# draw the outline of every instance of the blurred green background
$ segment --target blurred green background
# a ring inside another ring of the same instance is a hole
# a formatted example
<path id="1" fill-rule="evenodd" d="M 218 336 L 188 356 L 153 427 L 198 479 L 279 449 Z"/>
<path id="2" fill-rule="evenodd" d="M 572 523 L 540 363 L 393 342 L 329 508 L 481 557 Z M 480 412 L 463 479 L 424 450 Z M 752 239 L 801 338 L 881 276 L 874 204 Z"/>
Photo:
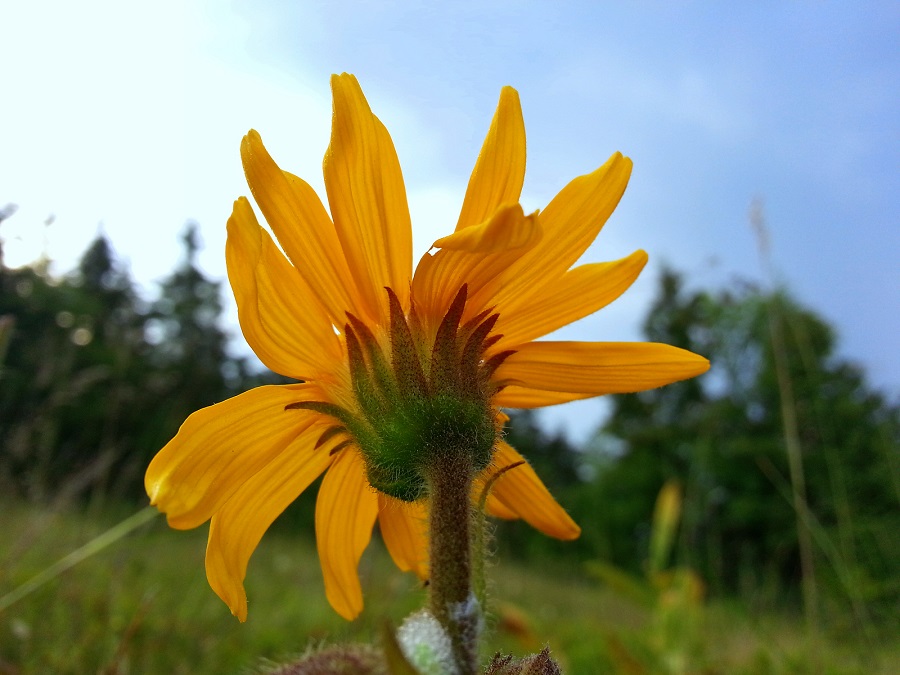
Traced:
<path id="1" fill-rule="evenodd" d="M 529 459 L 556 497 L 584 529 L 577 542 L 556 543 L 519 522 L 497 524 L 492 534 L 497 564 L 488 571 L 495 591 L 489 644 L 521 654 L 548 642 L 570 673 L 896 672 L 900 469 L 900 407 L 870 387 L 862 370 L 835 355 L 835 332 L 817 312 L 794 301 L 786 288 L 768 292 L 740 280 L 719 288 L 687 288 L 681 274 L 669 268 L 661 274 L 643 326 L 646 339 L 678 345 L 709 357 L 714 365 L 708 376 L 639 394 L 613 397 L 611 413 L 584 445 L 547 433 L 528 412 L 512 412 L 507 439 Z M 378 544 L 361 563 L 367 607 L 362 619 L 349 625 L 332 613 L 324 599 L 312 528 L 315 485 L 282 516 L 255 555 L 249 570 L 250 621 L 240 626 L 206 584 L 203 571 L 204 533 L 168 531 L 161 517 L 7 607 L 1 597 L 146 504 L 141 478 L 149 460 L 192 411 L 278 377 L 232 355 L 221 319 L 223 289 L 197 268 L 197 229 L 190 224 L 181 236 L 182 258 L 151 301 L 141 295 L 107 239 L 98 237 L 68 274 L 52 275 L 44 261 L 16 268 L 0 267 L 0 673 L 190 673 L 249 672 L 322 639 L 369 639 L 385 616 L 397 623 L 422 600 L 414 580 L 395 570 Z"/>

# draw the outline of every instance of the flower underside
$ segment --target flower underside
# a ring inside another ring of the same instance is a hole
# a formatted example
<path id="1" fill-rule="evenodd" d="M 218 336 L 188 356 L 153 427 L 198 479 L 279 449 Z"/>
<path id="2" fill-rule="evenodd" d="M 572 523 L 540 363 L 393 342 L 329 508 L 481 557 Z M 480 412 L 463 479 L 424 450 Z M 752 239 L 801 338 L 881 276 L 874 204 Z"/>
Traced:
<path id="1" fill-rule="evenodd" d="M 491 332 L 500 315 L 488 308 L 461 325 L 467 300 L 468 286 L 463 284 L 443 317 L 433 339 L 429 338 L 412 302 L 408 316 L 392 288 L 386 288 L 390 316 L 387 350 L 368 326 L 348 311 L 344 329 L 355 410 L 325 401 L 302 401 L 286 405 L 285 410 L 312 410 L 332 417 L 337 422 L 321 434 L 316 447 L 344 435 L 330 452 L 335 453 L 355 444 L 364 458 L 368 481 L 375 489 L 408 503 L 425 497 L 427 468 L 458 453 L 466 453 L 477 472 L 489 466 L 498 434 L 497 415 L 489 401 L 503 387 L 491 379 L 496 370 L 515 350 L 501 351 L 488 357 L 485 353 L 503 337 Z"/>
<path id="2" fill-rule="evenodd" d="M 248 562 L 264 533 L 283 510 L 322 475 L 316 503 L 316 536 L 327 599 L 342 617 L 354 619 L 364 607 L 357 567 L 376 523 L 397 567 L 434 581 L 433 532 L 425 523 L 439 494 L 438 467 L 456 467 L 443 475 L 462 478 L 467 513 L 473 502 L 493 517 L 524 520 L 543 533 L 562 540 L 576 539 L 581 530 L 551 495 L 531 466 L 502 437 L 505 408 L 538 408 L 602 395 L 647 390 L 700 374 L 710 366 L 701 356 L 664 344 L 541 340 L 556 330 L 605 308 L 630 286 L 648 260 L 642 249 L 617 261 L 576 264 L 600 232 L 625 191 L 633 164 L 616 152 L 602 166 L 567 183 L 540 211 L 526 216 L 520 203 L 525 171 L 525 130 L 518 93 L 505 86 L 466 190 L 455 231 L 437 240 L 414 269 L 410 217 L 400 164 L 387 129 L 373 113 L 355 77 L 345 74 L 332 77 L 334 108 L 331 139 L 322 166 L 329 208 L 306 181 L 280 168 L 253 129 L 241 141 L 241 156 L 248 185 L 272 233 L 261 226 L 247 197 L 237 199 L 227 226 L 226 262 L 243 334 L 266 367 L 299 383 L 258 387 L 194 413 L 152 461 L 144 478 L 148 495 L 174 528 L 187 529 L 211 521 L 205 568 L 211 586 L 242 621 L 248 616 L 244 583 Z"/>

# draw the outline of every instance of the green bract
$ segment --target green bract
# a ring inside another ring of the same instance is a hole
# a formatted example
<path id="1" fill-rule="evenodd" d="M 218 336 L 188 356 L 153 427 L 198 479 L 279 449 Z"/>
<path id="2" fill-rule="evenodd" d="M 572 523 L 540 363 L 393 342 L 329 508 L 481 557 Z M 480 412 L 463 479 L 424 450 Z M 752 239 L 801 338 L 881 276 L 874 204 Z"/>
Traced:
<path id="1" fill-rule="evenodd" d="M 339 424 L 331 428 L 322 436 L 321 443 L 339 433 L 347 433 L 352 439 L 335 447 L 335 452 L 353 441 L 359 447 L 365 462 L 368 482 L 377 490 L 406 502 L 418 500 L 427 494 L 426 472 L 451 454 L 467 453 L 475 472 L 484 469 L 490 462 L 498 432 L 490 400 L 499 388 L 490 376 L 513 351 L 505 351 L 485 360 L 483 352 L 501 337 L 490 333 L 499 316 L 486 311 L 460 326 L 467 296 L 467 287 L 463 284 L 440 325 L 430 349 L 414 315 L 406 317 L 392 289 L 387 289 L 390 305 L 390 355 L 386 354 L 370 329 L 350 313 L 345 328 L 350 374 L 358 409 L 352 411 L 330 403 L 306 402 L 291 404 L 286 408 L 315 410 L 333 416 Z"/>

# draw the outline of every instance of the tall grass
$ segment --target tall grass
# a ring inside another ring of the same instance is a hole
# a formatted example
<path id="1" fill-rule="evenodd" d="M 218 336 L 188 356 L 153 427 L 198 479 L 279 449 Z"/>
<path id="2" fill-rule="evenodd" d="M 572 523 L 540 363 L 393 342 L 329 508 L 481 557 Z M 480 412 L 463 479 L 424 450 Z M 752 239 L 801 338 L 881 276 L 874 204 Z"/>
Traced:
<path id="1" fill-rule="evenodd" d="M 359 620 L 345 623 L 327 606 L 313 541 L 278 530 L 267 536 L 251 562 L 247 584 L 251 604 L 249 622 L 240 625 L 208 587 L 203 572 L 204 531 L 172 532 L 160 518 L 70 569 L 0 612 L 0 674 L 48 673 L 149 674 L 257 673 L 266 660 L 280 660 L 322 641 L 369 641 L 376 638 L 385 617 L 396 623 L 423 603 L 423 592 L 411 576 L 398 573 L 381 546 L 372 546 L 360 566 L 367 606 Z M 647 612 L 585 577 L 580 569 L 556 567 L 549 563 L 525 567 L 500 562 L 488 570 L 490 595 L 498 599 L 492 609 L 490 646 L 519 655 L 548 644 L 569 674 L 614 672 L 610 644 L 635 645 L 652 638 L 653 623 Z M 689 671 L 700 673 L 898 673 L 900 649 L 885 638 L 879 651 L 865 650 L 845 636 L 832 636 L 817 656 L 822 669 L 812 670 L 813 655 L 796 618 L 775 613 L 750 616 L 742 609 L 722 604 L 706 608 L 703 656 Z M 52 511 L 16 503 L 0 503 L 4 527 L 0 536 L 0 595 L 6 594 L 129 515 L 117 509 Z"/>

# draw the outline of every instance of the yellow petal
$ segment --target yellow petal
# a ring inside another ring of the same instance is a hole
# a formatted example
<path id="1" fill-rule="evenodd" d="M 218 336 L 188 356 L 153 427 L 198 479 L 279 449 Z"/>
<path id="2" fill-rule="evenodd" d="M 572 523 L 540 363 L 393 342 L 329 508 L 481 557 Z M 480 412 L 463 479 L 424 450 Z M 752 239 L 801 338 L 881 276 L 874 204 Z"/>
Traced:
<path id="1" fill-rule="evenodd" d="M 493 405 L 509 408 L 529 409 L 550 406 L 593 397 L 593 393 L 583 393 L 561 392 L 533 389 L 512 384 L 506 386 L 491 399 Z"/>
<path id="2" fill-rule="evenodd" d="M 519 515 L 504 505 L 496 496 L 489 494 L 485 503 L 485 510 L 492 516 L 506 520 L 515 520 L 519 519 Z"/>
<path id="3" fill-rule="evenodd" d="M 318 494 L 315 515 L 317 546 L 323 572 L 326 596 L 334 610 L 347 620 L 352 620 L 363 610 L 362 592 L 357 570 L 360 558 L 370 540 L 373 526 L 378 513 L 378 500 L 376 492 L 367 482 L 361 457 L 355 449 L 349 448 L 340 453 L 326 474 Z"/>
<path id="4" fill-rule="evenodd" d="M 424 501 L 406 503 L 383 494 L 379 493 L 378 497 L 379 505 L 379 526 L 387 549 L 395 563 L 403 571 L 412 571 L 422 580 L 428 579 L 428 537 L 427 510 Z"/>
<path id="5" fill-rule="evenodd" d="M 521 303 L 540 294 L 547 287 L 556 284 L 560 276 L 574 264 L 594 240 L 617 205 L 628 183 L 632 166 L 631 160 L 616 152 L 602 167 L 591 173 L 578 177 L 565 186 L 541 213 L 541 224 L 544 234 L 540 244 L 517 260 L 504 274 L 502 287 L 493 302 L 504 311 L 508 304 Z"/>
<path id="6" fill-rule="evenodd" d="M 485 498 L 484 492 L 487 484 L 493 477 L 496 481 L 497 472 L 505 468 L 491 465 L 477 476 L 473 482 L 472 491 L 472 500 L 475 505 L 480 507 L 483 497 L 485 511 L 492 516 L 508 520 L 515 520 L 519 518 L 517 514 L 502 504 L 489 490 Z M 491 482 L 492 489 L 494 482 Z"/>
<path id="7" fill-rule="evenodd" d="M 492 463 L 498 469 L 518 463 L 525 462 L 503 473 L 493 484 L 492 493 L 506 508 L 546 535 L 563 540 L 572 540 L 580 535 L 581 530 L 555 500 L 531 467 L 518 452 L 505 442 L 499 442 Z"/>
<path id="8" fill-rule="evenodd" d="M 540 239 L 541 233 L 533 217 L 526 219 L 522 207 L 517 203 L 511 203 L 497 208 L 490 217 L 480 224 L 471 226 L 435 241 L 433 246 L 451 251 L 462 251 L 473 253 L 489 254 L 533 246 Z"/>
<path id="9" fill-rule="evenodd" d="M 242 622 L 247 619 L 247 598 L 243 584 L 249 560 L 269 526 L 328 466 L 332 459 L 328 454 L 332 444 L 313 449 L 323 429 L 322 425 L 315 425 L 303 433 L 275 458 L 243 484 L 211 519 L 206 556 L 207 577 L 211 587 Z"/>
<path id="10" fill-rule="evenodd" d="M 545 335 L 561 327 L 594 313 L 619 297 L 637 278 L 647 261 L 647 254 L 641 250 L 617 261 L 582 265 L 566 272 L 557 283 L 545 289 L 544 293 L 528 302 L 511 304 L 501 315 L 495 328 L 496 333 L 504 335 L 495 347 L 498 351 Z"/>
<path id="11" fill-rule="evenodd" d="M 630 393 L 654 388 L 701 374 L 710 368 L 708 360 L 689 351 L 659 343 L 618 343 L 554 342 L 531 342 L 522 346 L 502 364 L 495 374 L 497 381 L 510 380 L 523 387 L 550 391 L 598 395 L 613 393 Z"/>
<path id="12" fill-rule="evenodd" d="M 413 292 L 419 306 L 426 318 L 435 321 L 440 321 L 456 294 L 464 283 L 468 286 L 468 301 L 463 322 L 484 309 L 481 299 L 493 297 L 493 284 L 513 262 L 540 243 L 542 233 L 538 214 L 525 215 L 518 203 L 499 208 L 485 224 L 463 230 L 440 241 L 448 241 L 459 250 L 442 249 L 433 254 L 426 253 L 420 261 L 412 283 Z"/>
<path id="13" fill-rule="evenodd" d="M 283 410 L 286 404 L 306 400 L 322 400 L 317 394 L 319 388 L 306 384 L 259 387 L 194 413 L 184 422 L 177 435 L 152 459 L 145 476 L 145 487 L 153 505 L 166 514 L 170 526 L 180 529 L 193 528 L 208 520 L 246 481 L 271 461 L 316 419 L 317 413 L 298 410 Z"/>
<path id="14" fill-rule="evenodd" d="M 304 279 L 336 325 L 344 325 L 347 310 L 363 315 L 363 304 L 347 281 L 351 276 L 335 228 L 317 195 L 309 185 L 299 178 L 281 170 L 267 152 L 258 133 L 252 130 L 244 138 L 241 145 L 241 154 L 246 178 L 256 201 L 282 247 L 294 266 Z"/>
<path id="15" fill-rule="evenodd" d="M 402 306 L 407 307 L 412 259 L 412 235 L 405 188 L 398 159 L 389 133 L 371 110 L 355 77 L 344 73 L 331 79 L 334 110 L 331 141 L 324 160 L 324 174 L 329 203 L 337 232 L 358 290 L 369 306 L 371 319 L 387 317 L 387 299 L 384 288 L 389 287 L 397 294 Z"/>
<path id="16" fill-rule="evenodd" d="M 232 215 L 228 221 L 228 237 L 226 247 L 226 259 L 229 278 L 236 299 L 240 324 L 247 342 L 263 363 L 273 371 L 297 379 L 311 379 L 330 363 L 341 359 L 340 343 L 332 328 L 331 322 L 319 305 L 316 297 L 300 275 L 278 249 L 267 232 L 260 227 L 249 203 L 244 197 L 235 202 Z"/>
<path id="17" fill-rule="evenodd" d="M 526 148 L 524 123 L 518 93 L 509 86 L 502 88 L 498 105 L 489 130 L 470 178 L 457 226 L 457 231 L 480 224 L 490 218 L 500 206 L 519 202 L 525 171 Z"/>

